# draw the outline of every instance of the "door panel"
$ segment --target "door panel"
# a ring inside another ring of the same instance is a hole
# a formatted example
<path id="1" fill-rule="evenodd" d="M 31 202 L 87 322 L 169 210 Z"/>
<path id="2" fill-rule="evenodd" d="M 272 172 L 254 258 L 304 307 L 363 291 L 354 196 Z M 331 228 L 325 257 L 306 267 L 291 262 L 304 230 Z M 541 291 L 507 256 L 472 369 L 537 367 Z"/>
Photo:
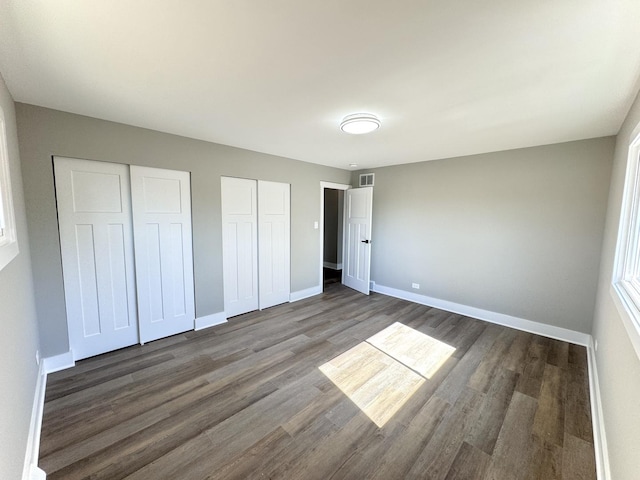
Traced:
<path id="1" fill-rule="evenodd" d="M 258 181 L 259 247 L 259 301 L 261 309 L 288 302 L 290 295 L 290 185 L 276 182 Z"/>
<path id="2" fill-rule="evenodd" d="M 117 301 L 115 299 L 126 298 L 128 294 L 126 287 L 128 283 L 126 280 L 126 274 L 125 233 L 122 225 L 107 225 L 108 247 L 108 254 L 110 267 L 114 301 L 110 303 L 113 308 L 114 322 L 115 329 L 127 328 L 131 326 L 126 303 Z M 133 326 L 137 327 L 137 322 Z"/>
<path id="3" fill-rule="evenodd" d="M 257 181 L 227 177 L 221 177 L 221 184 L 222 224 L 223 240 L 223 274 L 225 315 L 230 317 L 258 309 L 259 305 L 258 293 L 257 220 Z"/>
<path id="4" fill-rule="evenodd" d="M 54 161 L 55 179 L 66 304 L 70 344 L 74 359 L 78 360 L 128 346 L 138 342 L 133 250 L 133 239 L 131 221 L 130 191 L 128 166 L 124 165 L 56 157 Z"/>
<path id="5" fill-rule="evenodd" d="M 140 304 L 140 309 L 146 308 L 145 317 L 151 322 L 163 321 L 164 315 L 164 303 L 162 293 L 162 275 L 160 251 L 160 224 L 148 224 L 144 226 L 146 230 L 145 234 L 146 246 L 143 250 L 137 252 L 137 256 L 145 256 L 142 262 L 146 268 L 144 272 L 138 272 L 139 276 L 146 279 L 146 290 L 148 297 L 144 304 Z M 139 279 L 139 285 L 141 280 Z"/>
<path id="6" fill-rule="evenodd" d="M 88 337 L 99 334 L 102 330 L 100 324 L 100 316 L 98 296 L 98 282 L 96 268 L 95 241 L 93 225 L 76 225 L 77 265 L 77 271 L 79 287 L 79 291 L 81 300 L 80 307 L 82 311 L 82 323 L 84 336 Z"/>
<path id="7" fill-rule="evenodd" d="M 186 172 L 145 167 L 131 166 L 131 185 L 136 258 L 137 287 L 139 310 L 140 338 L 143 343 L 193 329 L 195 320 L 190 190 L 190 174 Z"/>
<path id="8" fill-rule="evenodd" d="M 373 187 L 364 187 L 362 188 L 350 189 L 345 192 L 345 255 L 343 269 L 343 283 L 347 286 L 368 295 L 370 288 L 371 223 L 372 211 L 372 201 Z"/>

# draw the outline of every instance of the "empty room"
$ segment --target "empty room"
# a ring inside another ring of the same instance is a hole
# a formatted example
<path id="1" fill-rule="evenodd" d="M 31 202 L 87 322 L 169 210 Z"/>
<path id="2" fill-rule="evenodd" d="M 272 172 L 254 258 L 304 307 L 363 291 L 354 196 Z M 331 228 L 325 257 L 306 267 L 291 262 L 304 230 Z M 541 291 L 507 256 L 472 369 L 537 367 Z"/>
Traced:
<path id="1" fill-rule="evenodd" d="M 634 480 L 640 470 L 640 36 L 640 1 L 367 1 L 147 1 L 0 0 L 0 390 L 0 478 L 9 480 L 78 479 L 450 479 L 566 479 Z"/>

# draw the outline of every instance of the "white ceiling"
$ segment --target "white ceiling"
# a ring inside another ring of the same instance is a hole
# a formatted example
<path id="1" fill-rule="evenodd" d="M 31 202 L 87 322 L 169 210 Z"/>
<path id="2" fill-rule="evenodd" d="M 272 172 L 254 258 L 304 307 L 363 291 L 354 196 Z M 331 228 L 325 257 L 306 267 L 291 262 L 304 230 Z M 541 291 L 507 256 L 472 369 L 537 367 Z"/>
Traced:
<path id="1" fill-rule="evenodd" d="M 345 169 L 355 162 L 362 168 L 413 162 L 616 134 L 640 85 L 640 1 L 636 0 L 395 0 L 101 0 L 0 0 L 0 70 L 15 100 L 23 102 Z M 368 136 L 348 136 L 337 127 L 345 115 L 362 111 L 379 115 L 383 127 Z"/>

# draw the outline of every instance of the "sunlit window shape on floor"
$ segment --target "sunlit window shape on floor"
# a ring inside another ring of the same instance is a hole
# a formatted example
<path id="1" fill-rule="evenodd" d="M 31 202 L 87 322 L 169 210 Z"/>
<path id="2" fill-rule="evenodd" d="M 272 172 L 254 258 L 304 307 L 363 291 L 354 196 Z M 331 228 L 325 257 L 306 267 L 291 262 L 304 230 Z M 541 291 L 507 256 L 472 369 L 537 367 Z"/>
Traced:
<path id="1" fill-rule="evenodd" d="M 428 379 L 432 377 L 453 353 L 455 348 L 403 324 L 398 321 L 318 368 L 325 375 L 362 411 L 380 428 L 399 411 L 408 400 Z"/>

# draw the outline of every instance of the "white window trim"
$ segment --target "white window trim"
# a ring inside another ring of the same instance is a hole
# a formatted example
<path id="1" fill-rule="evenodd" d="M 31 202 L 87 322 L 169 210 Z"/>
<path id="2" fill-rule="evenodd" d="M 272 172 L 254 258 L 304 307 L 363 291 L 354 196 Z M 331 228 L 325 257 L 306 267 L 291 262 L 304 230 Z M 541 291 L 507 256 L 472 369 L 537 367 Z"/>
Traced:
<path id="1" fill-rule="evenodd" d="M 638 357 L 640 359 L 640 268 L 640 204 L 640 123 L 635 130 L 629 148 L 621 213 L 611 289 L 611 294 Z"/>
<path id="2" fill-rule="evenodd" d="M 13 205 L 13 200 L 11 188 L 11 183 L 5 121 L 4 112 L 0 106 L 0 271 L 14 258 L 18 255 L 19 250 L 18 246 Z"/>

